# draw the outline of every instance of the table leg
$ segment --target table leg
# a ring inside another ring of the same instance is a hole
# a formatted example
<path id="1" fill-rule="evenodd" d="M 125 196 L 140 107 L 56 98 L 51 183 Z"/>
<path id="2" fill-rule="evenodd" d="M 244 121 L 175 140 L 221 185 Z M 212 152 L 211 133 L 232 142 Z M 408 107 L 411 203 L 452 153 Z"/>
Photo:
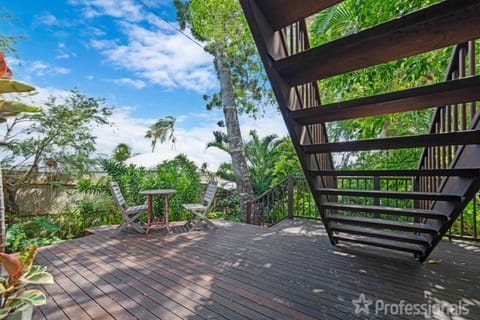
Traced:
<path id="1" fill-rule="evenodd" d="M 165 194 L 164 203 L 164 216 L 166 228 L 169 233 L 170 231 L 170 229 L 168 219 L 168 212 L 169 214 L 168 207 L 168 201 L 169 195 L 167 194 Z"/>
<path id="2" fill-rule="evenodd" d="M 153 215 L 152 200 L 153 196 L 151 195 L 149 195 L 147 196 L 148 200 L 148 215 L 147 222 L 146 235 L 148 235 L 153 221 Z"/>

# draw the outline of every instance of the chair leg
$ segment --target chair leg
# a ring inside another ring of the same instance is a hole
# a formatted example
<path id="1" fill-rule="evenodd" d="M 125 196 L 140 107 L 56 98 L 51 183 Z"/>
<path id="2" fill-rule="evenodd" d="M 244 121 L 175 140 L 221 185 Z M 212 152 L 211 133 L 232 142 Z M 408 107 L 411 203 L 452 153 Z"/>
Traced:
<path id="1" fill-rule="evenodd" d="M 207 224 L 208 227 L 209 225 L 212 229 L 216 229 L 217 228 L 214 223 L 207 219 L 204 219 L 204 220 Z"/>
<path id="2" fill-rule="evenodd" d="M 122 231 L 124 230 L 129 226 L 124 222 L 118 226 L 115 230 L 112 235 L 112 237 L 115 237 Z"/>
<path id="3" fill-rule="evenodd" d="M 129 227 L 133 228 L 136 231 L 140 233 L 145 233 L 146 231 L 145 229 L 146 225 L 143 221 L 139 220 L 138 220 L 141 213 L 140 213 L 127 218 L 127 219 L 122 222 L 122 224 L 118 226 L 112 235 L 112 237 L 113 237 L 117 236 L 120 232 L 125 230 Z"/>

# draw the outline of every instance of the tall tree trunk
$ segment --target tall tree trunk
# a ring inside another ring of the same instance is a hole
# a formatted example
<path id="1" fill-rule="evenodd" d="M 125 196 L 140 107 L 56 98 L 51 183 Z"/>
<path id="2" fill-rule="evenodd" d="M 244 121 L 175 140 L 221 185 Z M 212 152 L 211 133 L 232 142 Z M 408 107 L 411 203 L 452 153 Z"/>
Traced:
<path id="1" fill-rule="evenodd" d="M 1 163 L 0 165 L 0 221 L 0 235 L 1 239 L 0 248 L 0 252 L 5 252 L 6 233 L 5 222 L 5 209 L 4 202 L 3 181 Z"/>
<path id="2" fill-rule="evenodd" d="M 218 51 L 215 58 L 215 63 L 221 88 L 220 92 L 224 115 L 231 158 L 232 158 L 233 169 L 236 176 L 237 192 L 238 190 L 242 217 L 242 222 L 247 222 L 248 206 L 253 197 L 253 192 L 243 144 L 237 110 L 234 98 L 232 79 L 232 75 L 226 63 L 226 54 Z"/>

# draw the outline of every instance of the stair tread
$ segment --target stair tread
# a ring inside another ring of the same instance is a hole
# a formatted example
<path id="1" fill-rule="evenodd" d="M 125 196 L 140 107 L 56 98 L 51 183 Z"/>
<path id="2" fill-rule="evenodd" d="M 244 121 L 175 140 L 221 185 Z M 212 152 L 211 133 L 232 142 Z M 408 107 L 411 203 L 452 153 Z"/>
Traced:
<path id="1" fill-rule="evenodd" d="M 360 177 L 379 176 L 384 176 L 386 177 L 393 176 L 456 176 L 467 177 L 480 176 L 480 168 L 473 168 L 469 169 L 429 169 L 393 170 L 337 170 L 333 171 L 319 170 L 310 170 L 309 173 L 313 175 L 320 176 L 356 176 Z"/>
<path id="2" fill-rule="evenodd" d="M 402 241 L 420 244 L 427 245 L 429 244 L 428 240 L 427 240 L 418 234 L 409 234 L 401 232 L 389 231 L 385 231 L 363 227 L 344 225 L 332 222 L 330 225 L 330 230 L 337 232 L 360 235 L 364 236 L 368 236 L 380 238 L 384 238 L 392 240 Z"/>
<path id="3" fill-rule="evenodd" d="M 384 248 L 389 249 L 413 253 L 422 255 L 425 251 L 426 247 L 422 245 L 409 243 L 390 240 L 382 239 L 367 237 L 352 237 L 336 236 L 332 237 L 337 240 L 342 241 L 357 243 L 366 245 L 370 245 Z"/>
<path id="4" fill-rule="evenodd" d="M 383 228 L 389 228 L 401 230 L 423 232 L 437 234 L 437 230 L 435 227 L 425 224 L 400 221 L 394 221 L 385 219 L 357 217 L 344 215 L 335 214 L 331 214 L 326 217 L 327 220 L 356 224 L 365 225 L 370 225 Z"/>
<path id="5" fill-rule="evenodd" d="M 318 188 L 316 191 L 320 193 L 337 195 L 369 197 L 386 198 L 406 199 L 425 200 L 452 201 L 461 201 L 461 195 L 433 192 L 423 192 L 401 191 L 391 191 L 369 190 L 346 189 L 328 188 Z"/>
<path id="6" fill-rule="evenodd" d="M 280 73 L 290 86 L 294 86 L 314 81 L 398 59 L 438 49 L 480 37 L 480 26 L 477 21 L 480 14 L 480 3 L 476 0 L 469 1 L 444 1 L 412 13 L 331 42 L 326 44 L 279 60 L 274 63 L 274 68 Z"/>
<path id="7" fill-rule="evenodd" d="M 302 0 L 301 2 L 297 2 L 289 0 L 263 0 L 257 2 L 258 5 L 274 30 L 278 30 L 299 20 L 307 17 L 336 4 L 344 0 Z"/>
<path id="8" fill-rule="evenodd" d="M 315 153 L 346 152 L 368 150 L 379 150 L 396 149 L 420 147 L 442 146 L 453 145 L 457 145 L 480 144 L 480 130 L 465 130 L 467 131 L 445 133 L 429 134 L 410 136 L 405 136 L 386 138 L 359 140 L 355 141 L 339 142 L 319 144 L 303 145 L 301 147 L 304 152 L 310 154 Z"/>
<path id="9" fill-rule="evenodd" d="M 352 211 L 358 211 L 374 213 L 387 214 L 395 215 L 400 216 L 408 216 L 428 218 L 442 220 L 448 220 L 448 216 L 445 214 L 434 210 L 411 208 L 402 208 L 385 206 L 371 205 L 348 204 L 334 203 L 330 202 L 326 202 L 321 205 L 321 207 L 339 210 L 342 209 Z"/>
<path id="10" fill-rule="evenodd" d="M 404 90 L 383 94 L 347 101 L 293 111 L 290 114 L 291 118 L 302 125 L 314 124 L 315 123 L 336 121 L 402 112 L 453 104 L 471 102 L 480 100 L 480 75 L 466 78 L 454 80 L 427 86 Z"/>

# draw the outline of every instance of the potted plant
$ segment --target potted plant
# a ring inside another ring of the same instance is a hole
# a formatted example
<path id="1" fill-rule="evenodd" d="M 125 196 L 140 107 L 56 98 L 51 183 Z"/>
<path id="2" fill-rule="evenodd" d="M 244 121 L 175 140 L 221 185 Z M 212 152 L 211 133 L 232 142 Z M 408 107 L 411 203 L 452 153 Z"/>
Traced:
<path id="1" fill-rule="evenodd" d="M 15 255 L 0 253 L 0 262 L 4 269 L 8 274 L 8 278 L 0 277 L 0 319 L 8 318 L 9 319 L 32 319 L 33 307 L 42 305 L 46 303 L 46 297 L 44 293 L 36 289 L 25 290 L 25 286 L 29 284 L 46 284 L 53 283 L 53 276 L 46 271 L 46 266 L 32 265 L 38 249 L 38 245 L 32 245 Z"/>

